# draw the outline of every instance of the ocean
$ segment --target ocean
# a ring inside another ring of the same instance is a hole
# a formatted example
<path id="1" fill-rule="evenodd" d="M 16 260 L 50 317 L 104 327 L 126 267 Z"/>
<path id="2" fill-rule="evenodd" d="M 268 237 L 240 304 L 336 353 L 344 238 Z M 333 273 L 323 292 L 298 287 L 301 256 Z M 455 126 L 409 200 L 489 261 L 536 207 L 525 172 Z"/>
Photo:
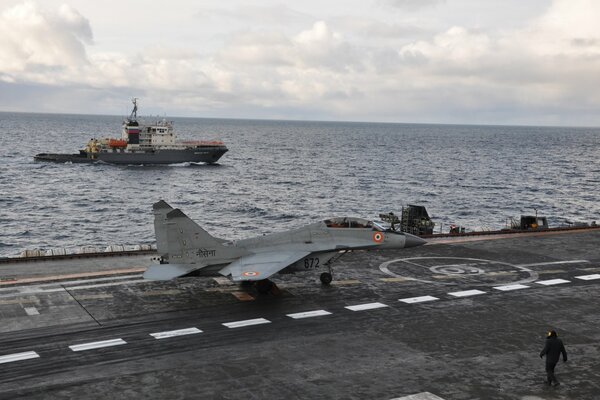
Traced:
<path id="1" fill-rule="evenodd" d="M 576 221 L 600 221 L 600 128 L 532 127 L 325 122 L 172 118 L 179 139 L 222 139 L 229 149 L 217 165 L 127 166 L 43 163 L 33 161 L 33 155 L 43 152 L 76 153 L 92 137 L 119 137 L 123 117 L 113 116 L 0 113 L 0 256 L 14 256 L 26 249 L 76 249 L 82 246 L 134 245 L 154 243 L 152 204 L 161 199 L 182 210 L 210 233 L 230 240 L 286 230 L 333 216 L 358 216 L 375 220 L 383 212 L 400 212 L 403 204 L 425 205 L 436 225 L 436 231 L 455 223 L 472 230 L 503 228 L 510 217 L 536 213 L 547 217 L 552 227 Z"/>

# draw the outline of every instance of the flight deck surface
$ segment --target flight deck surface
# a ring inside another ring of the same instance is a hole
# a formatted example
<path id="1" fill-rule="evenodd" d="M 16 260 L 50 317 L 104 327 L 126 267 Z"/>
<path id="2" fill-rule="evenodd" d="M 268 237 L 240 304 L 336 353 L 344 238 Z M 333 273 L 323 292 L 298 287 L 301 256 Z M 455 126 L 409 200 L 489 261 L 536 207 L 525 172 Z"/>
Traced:
<path id="1" fill-rule="evenodd" d="M 584 232 L 504 237 L 495 240 L 449 241 L 414 248 L 376 252 L 355 252 L 343 256 L 334 266 L 334 283 L 329 287 L 321 286 L 317 273 L 278 276 L 275 280 L 282 292 L 280 296 L 258 295 L 253 288 L 230 283 L 226 278 L 195 277 L 166 282 L 143 282 L 141 275 L 151 256 L 74 260 L 0 265 L 0 398 L 48 399 L 53 398 L 165 398 L 264 399 L 271 398 L 392 399 L 396 398 L 431 399 L 596 399 L 600 397 L 600 230 Z M 564 341 L 570 362 L 556 366 L 560 387 L 545 387 L 544 361 L 538 358 L 548 329 L 555 329 Z"/>

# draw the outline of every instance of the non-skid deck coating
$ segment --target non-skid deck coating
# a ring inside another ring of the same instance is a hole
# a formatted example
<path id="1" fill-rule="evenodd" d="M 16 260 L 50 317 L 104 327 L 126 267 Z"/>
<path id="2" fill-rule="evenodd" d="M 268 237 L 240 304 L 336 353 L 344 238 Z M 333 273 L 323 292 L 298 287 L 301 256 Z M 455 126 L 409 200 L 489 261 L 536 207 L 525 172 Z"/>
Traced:
<path id="1" fill-rule="evenodd" d="M 470 242 L 436 244 L 404 250 L 384 252 L 359 252 L 343 256 L 334 267 L 334 286 L 321 287 L 317 275 L 280 276 L 276 280 L 283 293 L 278 297 L 258 295 L 252 290 L 221 279 L 190 278 L 169 282 L 144 282 L 138 272 L 72 278 L 57 281 L 0 286 L 0 398 L 48 399 L 55 398 L 130 398 L 301 399 L 311 398 L 354 399 L 600 399 L 600 231 Z M 547 329 L 557 330 L 569 353 L 569 362 L 557 366 L 557 375 L 562 384 L 558 389 L 544 386 L 544 361 L 538 357 Z M 140 259 L 121 264 L 119 259 L 81 261 L 83 270 L 101 262 L 100 270 L 112 271 L 143 266 L 147 260 Z M 51 274 L 65 275 L 77 272 L 77 265 L 50 265 Z M 15 267 L 1 267 L 0 276 L 21 277 Z M 34 276 L 43 276 L 43 261 L 35 272 Z M 32 272 L 24 268 L 22 277 L 30 277 Z"/>

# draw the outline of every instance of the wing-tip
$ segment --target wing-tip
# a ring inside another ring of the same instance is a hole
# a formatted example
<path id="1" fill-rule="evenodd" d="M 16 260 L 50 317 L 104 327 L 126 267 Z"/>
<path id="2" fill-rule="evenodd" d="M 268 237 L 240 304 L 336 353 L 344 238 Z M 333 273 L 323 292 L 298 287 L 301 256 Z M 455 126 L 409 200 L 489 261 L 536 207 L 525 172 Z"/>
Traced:
<path id="1" fill-rule="evenodd" d="M 153 204 L 153 208 L 154 210 L 165 209 L 172 209 L 172 207 L 165 201 L 161 199 L 161 200 Z"/>

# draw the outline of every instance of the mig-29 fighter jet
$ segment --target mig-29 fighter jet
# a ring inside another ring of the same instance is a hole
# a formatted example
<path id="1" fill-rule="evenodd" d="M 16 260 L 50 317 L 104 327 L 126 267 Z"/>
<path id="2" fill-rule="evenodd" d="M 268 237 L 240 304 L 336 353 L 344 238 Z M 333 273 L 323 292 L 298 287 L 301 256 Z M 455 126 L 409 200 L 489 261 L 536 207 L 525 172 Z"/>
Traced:
<path id="1" fill-rule="evenodd" d="M 153 205 L 155 232 L 160 263 L 151 265 L 144 274 L 144 279 L 155 280 L 167 280 L 191 274 L 198 275 L 212 275 L 219 274 L 229 278 L 234 282 L 255 282 L 258 292 L 265 293 L 273 289 L 274 285 L 269 279 L 273 274 L 327 269 L 320 276 L 321 283 L 328 285 L 332 280 L 331 264 L 344 253 L 351 250 L 395 249 L 425 245 L 425 240 L 409 234 L 385 228 L 375 222 L 359 218 L 333 218 L 288 231 L 234 241 L 229 241 L 213 237 L 178 209 L 174 209 L 162 200 Z"/>

